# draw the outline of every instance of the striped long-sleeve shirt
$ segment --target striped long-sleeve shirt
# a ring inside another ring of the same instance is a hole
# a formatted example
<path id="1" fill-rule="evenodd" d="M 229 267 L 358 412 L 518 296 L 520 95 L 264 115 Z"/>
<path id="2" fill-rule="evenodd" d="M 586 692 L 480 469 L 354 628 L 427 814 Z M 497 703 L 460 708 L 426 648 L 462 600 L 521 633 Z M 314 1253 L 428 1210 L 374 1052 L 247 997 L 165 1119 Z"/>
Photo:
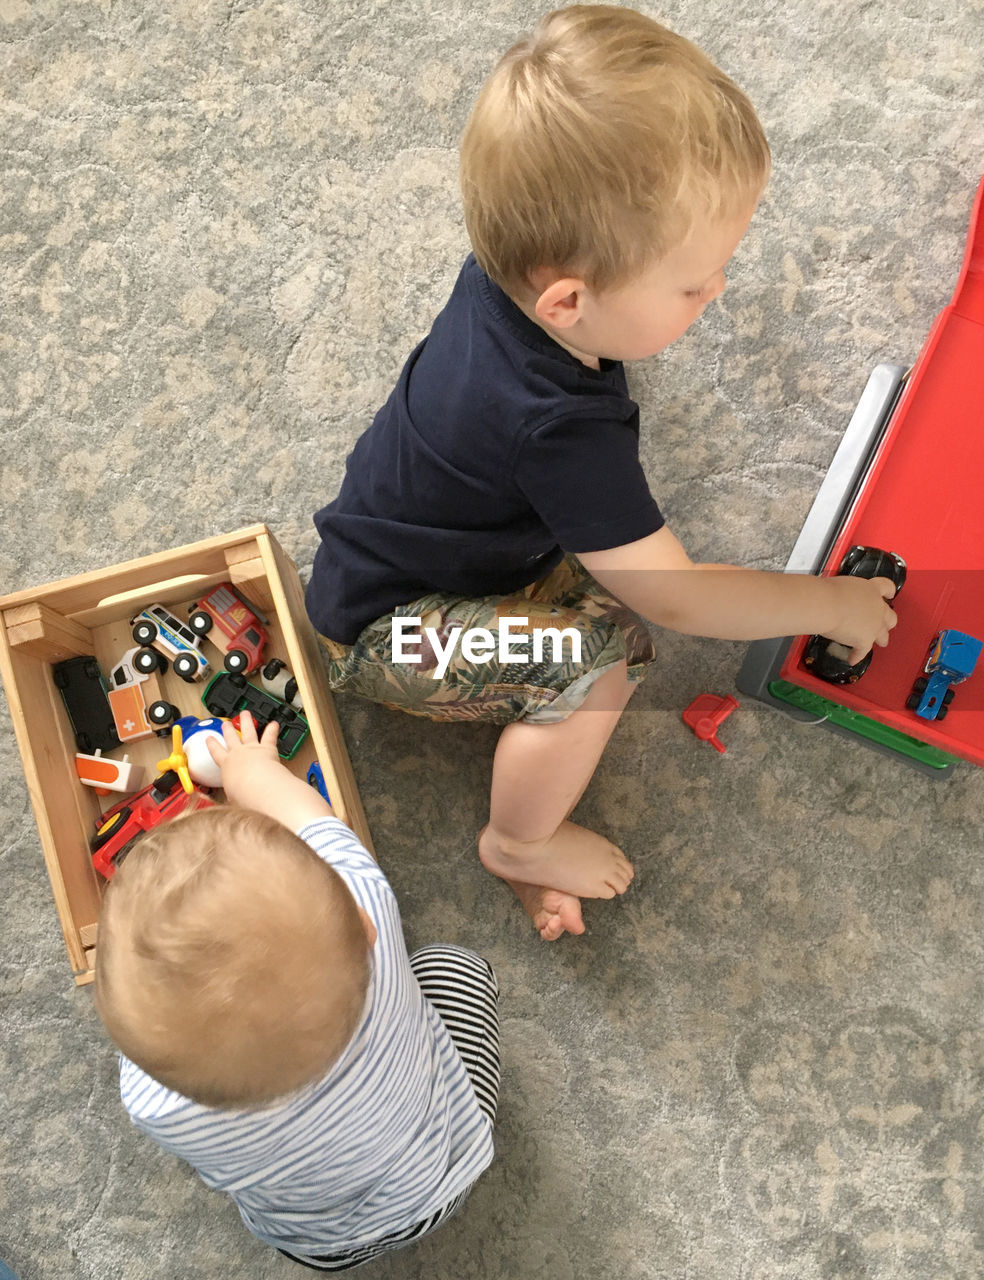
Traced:
<path id="1" fill-rule="evenodd" d="M 267 1108 L 230 1110 L 205 1107 L 161 1085 L 126 1058 L 120 1058 L 121 1096 L 132 1121 L 165 1149 L 192 1164 L 209 1187 L 232 1195 L 248 1228 L 270 1245 L 309 1255 L 341 1253 L 422 1221 L 464 1191 L 490 1163 L 493 1151 L 490 1123 L 480 1110 L 464 1066 L 437 1012 L 422 994 L 410 968 L 397 902 L 384 874 L 347 827 L 334 817 L 305 826 L 298 834 L 338 872 L 378 930 L 365 1012 L 350 1043 L 322 1080 Z"/>

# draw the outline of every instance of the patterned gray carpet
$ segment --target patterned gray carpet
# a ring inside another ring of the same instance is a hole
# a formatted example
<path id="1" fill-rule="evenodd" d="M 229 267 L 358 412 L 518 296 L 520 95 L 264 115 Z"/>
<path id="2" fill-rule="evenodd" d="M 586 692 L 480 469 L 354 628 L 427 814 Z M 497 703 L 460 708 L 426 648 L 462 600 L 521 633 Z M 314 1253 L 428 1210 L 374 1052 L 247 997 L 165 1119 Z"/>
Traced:
<path id="1" fill-rule="evenodd" d="M 346 700 L 339 705 L 380 857 L 402 900 L 410 942 L 467 942 L 492 959 L 503 987 L 504 1083 L 497 1160 L 458 1219 L 414 1250 L 368 1268 L 366 1276 L 578 1280 L 965 1280 L 984 1273 L 984 1063 L 980 772 L 966 765 L 944 783 L 747 701 L 725 726 L 726 756 L 697 744 L 678 714 L 698 691 L 731 691 L 741 646 L 665 635 L 661 662 L 624 719 L 580 812 L 630 852 L 639 874 L 625 900 L 588 906 L 588 935 L 547 947 L 474 857 L 495 733 L 486 727 L 437 727 Z M 528 0 L 234 0 L 0 0 L 0 420 L 0 589 L 6 592 L 265 520 L 305 570 L 315 549 L 311 513 L 336 491 L 346 454 L 443 300 L 467 248 L 456 199 L 456 139 L 478 85 L 499 52 L 540 13 Z M 775 179 L 733 267 L 729 292 L 675 348 L 630 373 L 646 421 L 644 457 L 658 499 L 693 556 L 781 567 L 873 364 L 911 361 L 954 286 L 984 149 L 983 0 L 758 0 L 670 0 L 654 13 L 703 44 L 757 102 L 775 152 Z M 298 1274 L 245 1233 L 232 1206 L 135 1134 L 118 1106 L 113 1057 L 84 991 L 72 987 L 5 704 L 0 717 L 3 840 L 0 1173 L 0 1253 L 25 1280 L 194 1280 Z"/>

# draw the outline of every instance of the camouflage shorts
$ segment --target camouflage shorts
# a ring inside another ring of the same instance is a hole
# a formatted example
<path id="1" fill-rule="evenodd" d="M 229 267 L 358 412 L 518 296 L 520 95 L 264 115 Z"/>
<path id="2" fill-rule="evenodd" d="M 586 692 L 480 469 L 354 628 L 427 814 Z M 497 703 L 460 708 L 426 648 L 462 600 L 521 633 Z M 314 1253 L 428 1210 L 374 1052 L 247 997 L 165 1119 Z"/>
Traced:
<path id="1" fill-rule="evenodd" d="M 350 647 L 320 637 L 328 655 L 328 679 L 333 690 L 358 695 L 389 707 L 435 720 L 478 720 L 504 724 L 520 719 L 548 723 L 564 719 L 584 701 L 594 680 L 622 658 L 627 661 L 629 680 L 639 681 L 655 655 L 652 635 L 644 621 L 604 590 L 572 555 L 549 574 L 518 593 L 503 597 L 468 598 L 441 593 L 429 594 L 369 624 Z M 485 646 L 493 652 L 465 657 L 461 642 L 448 648 L 457 627 L 464 632 L 481 627 L 492 634 Z M 511 648 L 502 650 L 500 623 L 503 618 L 528 618 L 528 628 L 509 628 Z M 394 632 L 402 629 L 405 637 L 400 662 L 394 656 Z M 544 631 L 542 649 L 535 649 L 528 633 Z M 548 629 L 569 633 L 559 645 Z M 580 661 L 575 661 L 573 632 L 579 637 Z M 425 632 L 431 627 L 437 647 Z M 410 655 L 420 655 L 417 663 L 405 659 Z"/>

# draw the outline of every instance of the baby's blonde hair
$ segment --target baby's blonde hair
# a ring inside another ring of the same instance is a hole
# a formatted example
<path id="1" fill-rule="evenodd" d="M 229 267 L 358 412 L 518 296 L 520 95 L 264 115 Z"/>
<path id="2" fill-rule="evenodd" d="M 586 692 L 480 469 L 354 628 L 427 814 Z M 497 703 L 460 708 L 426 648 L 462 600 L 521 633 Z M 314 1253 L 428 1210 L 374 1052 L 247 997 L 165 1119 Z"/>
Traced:
<path id="1" fill-rule="evenodd" d="M 684 241 L 695 213 L 722 220 L 751 209 L 769 176 L 770 152 L 762 127 L 747 96 L 692 43 L 636 11 L 604 5 L 576 5 L 546 14 L 533 33 L 506 52 L 479 95 L 461 142 L 461 179 L 466 225 L 478 263 L 508 293 L 527 290 L 530 272 L 541 266 L 579 273 L 597 291 L 619 285 Z"/>
<path id="2" fill-rule="evenodd" d="M 109 1034 L 123 1053 L 161 1083 L 203 1104 L 226 1107 L 260 1105 L 298 1089 L 324 1074 L 351 1039 L 364 1005 L 369 978 L 369 945 L 354 898 L 340 877 L 309 846 L 281 824 L 258 813 L 225 805 L 181 816 L 140 838 L 106 890 L 99 922 L 95 986 L 96 1008 Z"/>

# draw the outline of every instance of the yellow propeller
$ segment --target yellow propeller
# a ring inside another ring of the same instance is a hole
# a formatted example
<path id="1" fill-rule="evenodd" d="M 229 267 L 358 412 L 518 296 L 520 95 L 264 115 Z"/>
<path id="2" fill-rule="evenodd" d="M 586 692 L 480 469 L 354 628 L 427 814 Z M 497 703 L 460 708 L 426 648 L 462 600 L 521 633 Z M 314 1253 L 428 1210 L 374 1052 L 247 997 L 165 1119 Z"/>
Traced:
<path id="1" fill-rule="evenodd" d="M 158 771 L 164 772 L 170 770 L 176 772 L 185 792 L 189 794 L 195 789 L 189 772 L 187 756 L 183 748 L 183 740 L 182 731 L 179 725 L 175 724 L 172 729 L 172 752 L 166 759 L 157 762 Z"/>

